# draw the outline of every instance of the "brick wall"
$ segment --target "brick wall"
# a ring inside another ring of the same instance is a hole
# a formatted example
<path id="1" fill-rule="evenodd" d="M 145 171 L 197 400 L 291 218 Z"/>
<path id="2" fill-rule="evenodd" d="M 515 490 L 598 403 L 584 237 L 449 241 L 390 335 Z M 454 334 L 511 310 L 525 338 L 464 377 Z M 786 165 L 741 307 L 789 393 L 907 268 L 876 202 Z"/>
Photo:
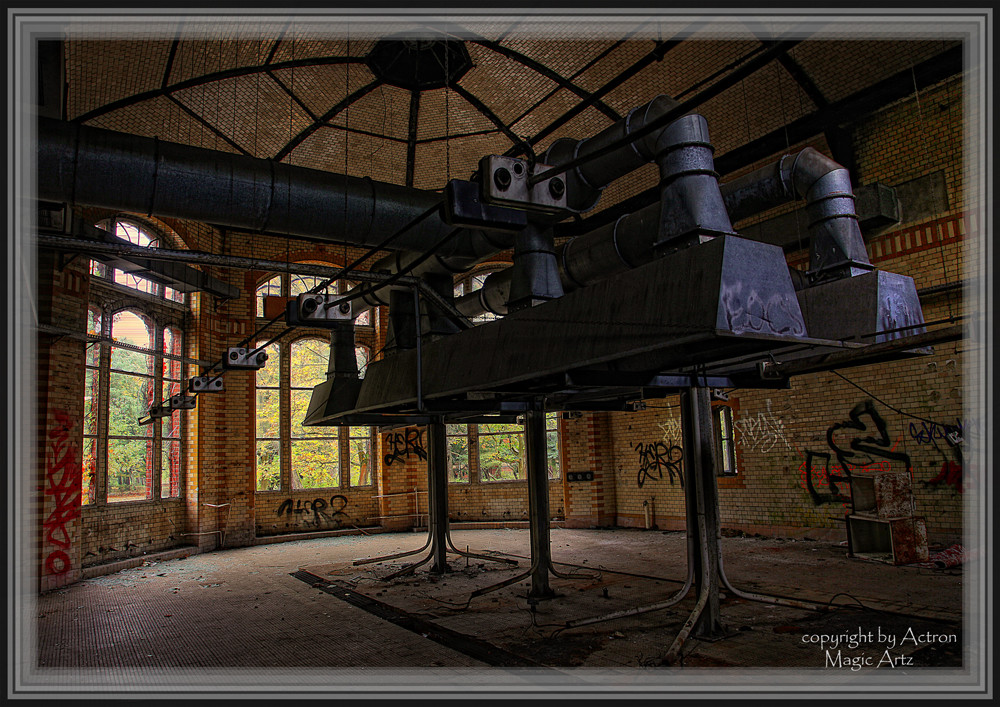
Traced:
<path id="1" fill-rule="evenodd" d="M 784 536 L 814 528 L 847 538 L 843 520 L 849 488 L 842 482 L 830 486 L 827 474 L 839 474 L 838 448 L 855 469 L 911 470 L 917 515 L 925 518 L 932 539 L 956 539 L 963 527 L 963 494 L 978 492 L 980 470 L 965 467 L 964 456 L 984 443 L 983 421 L 966 419 L 963 406 L 970 392 L 965 376 L 964 342 L 938 345 L 931 355 L 849 369 L 794 378 L 790 390 L 741 390 L 729 392 L 735 415 L 739 476 L 718 479 L 722 527 Z M 900 223 L 865 235 L 870 258 L 877 268 L 912 277 L 918 289 L 954 283 L 979 275 L 979 250 L 985 234 L 974 215 L 966 213 L 961 116 L 961 82 L 957 78 L 888 107 L 853 127 L 857 183 L 900 184 L 939 171 L 945 174 L 947 209 L 928 217 L 913 219 L 903 202 Z M 677 396 L 648 402 L 644 412 L 607 414 L 608 432 L 592 436 L 594 415 L 570 424 L 567 444 L 571 452 L 567 471 L 594 470 L 596 480 L 613 468 L 616 500 L 615 523 L 625 526 L 644 526 L 646 509 L 652 508 L 652 521 L 660 528 L 684 528 L 683 456 Z M 567 525 L 593 523 L 597 484 L 569 484 Z M 925 296 L 922 302 L 926 322 L 970 314 L 959 290 Z M 829 429 L 850 419 L 851 413 L 858 405 L 865 430 Z M 851 442 L 873 435 L 880 440 L 884 432 L 886 444 L 867 443 L 868 453 L 851 449 Z M 947 442 L 945 424 L 961 429 L 963 441 L 957 448 Z M 804 269 L 808 266 L 808 250 L 789 254 L 789 264 Z M 799 206 L 787 205 L 748 220 L 752 224 Z M 829 154 L 824 140 L 809 143 Z"/>

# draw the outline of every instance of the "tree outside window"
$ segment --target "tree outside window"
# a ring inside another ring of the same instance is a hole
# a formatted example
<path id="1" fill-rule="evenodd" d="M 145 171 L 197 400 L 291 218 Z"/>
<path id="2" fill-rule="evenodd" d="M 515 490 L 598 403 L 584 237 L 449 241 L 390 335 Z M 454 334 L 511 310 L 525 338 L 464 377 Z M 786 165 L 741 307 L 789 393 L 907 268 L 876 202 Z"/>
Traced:
<path id="1" fill-rule="evenodd" d="M 448 472 L 448 481 L 455 483 L 468 483 L 470 479 L 469 438 L 469 425 L 449 424 L 446 429 Z"/>
<path id="2" fill-rule="evenodd" d="M 154 426 L 140 425 L 138 421 L 155 401 L 154 363 L 152 355 L 120 347 L 112 347 L 110 365 L 107 458 L 107 498 L 109 502 L 147 499 L 152 497 L 153 436 Z M 151 349 L 153 338 L 149 320 L 141 314 L 129 310 L 113 314 L 111 325 L 111 336 L 116 342 Z"/>
<path id="3" fill-rule="evenodd" d="M 330 346 L 328 338 L 307 334 L 291 341 L 272 342 L 265 350 L 268 354 L 267 364 L 256 372 L 256 490 L 263 491 L 333 488 L 342 487 L 342 478 L 351 486 L 371 486 L 374 475 L 371 427 L 302 426 L 314 387 L 326 380 Z M 355 350 L 360 366 L 367 361 L 367 348 L 359 346 Z"/>
<path id="4" fill-rule="evenodd" d="M 266 365 L 255 372 L 256 388 L 256 488 L 259 491 L 276 491 L 281 489 L 281 464 L 280 393 L 281 347 L 277 342 L 264 349 L 268 356 Z"/>
<path id="5" fill-rule="evenodd" d="M 340 483 L 339 444 L 339 427 L 306 427 L 301 424 L 306 415 L 313 387 L 325 381 L 329 357 L 329 345 L 328 340 L 310 337 L 294 341 L 291 345 L 290 395 L 291 405 L 291 445 L 290 452 L 291 486 L 292 490 L 301 489 L 338 487 Z"/>
<path id="6" fill-rule="evenodd" d="M 84 353 L 84 404 L 81 501 L 83 505 L 180 497 L 182 466 L 182 413 L 141 425 L 139 420 L 148 416 L 150 407 L 183 390 L 183 331 L 177 323 L 184 317 L 184 293 L 92 260 L 90 264 L 90 297 L 87 319 L 88 342 Z M 145 247 L 157 247 L 161 239 L 136 221 L 118 217 L 100 224 L 130 242 Z M 153 297 L 135 296 L 137 291 Z"/>
<path id="7" fill-rule="evenodd" d="M 526 479 L 527 467 L 524 425 L 508 423 L 493 424 L 447 425 L 448 461 L 448 480 L 453 483 L 464 483 L 475 477 L 482 482 L 517 481 Z M 558 420 L 559 413 L 546 413 L 546 427 L 547 475 L 550 481 L 561 477 L 561 455 Z"/>

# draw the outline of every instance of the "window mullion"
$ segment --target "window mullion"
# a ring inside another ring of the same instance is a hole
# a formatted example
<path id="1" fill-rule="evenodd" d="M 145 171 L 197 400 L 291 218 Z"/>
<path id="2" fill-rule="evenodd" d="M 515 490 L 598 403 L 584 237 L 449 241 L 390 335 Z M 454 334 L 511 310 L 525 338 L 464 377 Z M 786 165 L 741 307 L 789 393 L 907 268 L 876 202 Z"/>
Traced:
<path id="1" fill-rule="evenodd" d="M 153 429 L 150 491 L 151 499 L 156 500 L 161 499 L 162 429 L 162 419 L 157 419 L 152 422 Z M 162 393 L 163 387 L 162 373 L 164 358 L 155 355 L 151 357 L 153 378 L 154 405 L 160 405 L 163 401 Z M 150 317 L 153 337 L 153 350 L 163 352 L 163 332 L 154 319 Z"/>
<path id="2" fill-rule="evenodd" d="M 479 467 L 480 460 L 479 449 L 479 436 L 477 424 L 469 424 L 467 428 L 469 455 L 469 480 L 470 484 L 477 484 L 481 481 Z"/>
<path id="3" fill-rule="evenodd" d="M 108 485 L 107 480 L 108 467 L 107 462 L 110 391 L 110 369 L 111 347 L 100 343 L 100 351 L 98 359 L 98 382 L 96 464 L 96 474 L 95 505 L 106 505 Z M 102 332 L 109 332 L 111 317 L 109 312 L 102 308 Z"/>
<path id="4" fill-rule="evenodd" d="M 293 487 L 291 473 L 291 437 L 290 430 L 291 426 L 290 359 L 290 345 L 285 341 L 280 341 L 279 346 L 279 412 L 280 490 L 291 492 Z"/>

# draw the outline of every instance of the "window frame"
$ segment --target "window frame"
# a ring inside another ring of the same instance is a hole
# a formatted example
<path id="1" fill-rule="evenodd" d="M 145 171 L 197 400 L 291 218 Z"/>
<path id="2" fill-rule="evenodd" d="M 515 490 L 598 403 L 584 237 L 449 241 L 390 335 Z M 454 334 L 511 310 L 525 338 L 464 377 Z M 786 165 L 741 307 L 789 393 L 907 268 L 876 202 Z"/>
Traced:
<path id="1" fill-rule="evenodd" d="M 448 460 L 448 483 L 455 484 L 482 483 L 486 484 L 527 483 L 527 468 L 525 428 L 523 423 L 508 423 L 520 428 L 517 432 L 521 439 L 521 459 L 523 466 L 523 478 L 507 479 L 486 479 L 482 472 L 482 455 L 480 445 L 480 436 L 509 435 L 511 431 L 483 432 L 478 423 L 448 423 L 446 433 L 449 451 Z M 561 412 L 546 412 L 546 447 L 548 452 L 551 436 L 555 436 L 555 454 L 547 454 L 547 482 L 560 482 L 563 477 L 563 427 L 561 423 Z M 468 470 L 468 479 L 454 479 L 451 454 L 452 441 L 464 437 L 466 441 L 465 464 Z M 460 426 L 465 428 L 464 432 L 453 430 Z"/>
<path id="2" fill-rule="evenodd" d="M 181 410 L 143 427 L 148 435 L 113 434 L 110 428 L 113 376 L 129 376 L 143 379 L 150 398 L 142 404 L 159 405 L 169 385 L 182 391 L 188 360 L 184 357 L 187 335 L 185 324 L 189 313 L 187 294 L 176 292 L 180 300 L 163 298 L 169 287 L 150 281 L 152 292 L 115 280 L 116 268 L 91 259 L 89 298 L 87 308 L 87 342 L 84 354 L 84 427 L 81 472 L 83 479 L 82 508 L 181 500 L 186 477 L 187 423 Z M 111 494 L 110 457 L 115 441 L 142 441 L 147 444 L 145 494 L 144 498 L 117 498 Z M 114 321 L 120 313 L 130 313 L 143 320 L 148 336 L 148 347 L 141 347 L 115 340 Z M 115 216 L 100 222 L 105 228 L 110 224 L 127 223 L 145 236 L 149 247 L 157 247 L 167 236 L 138 219 L 125 216 Z M 146 357 L 147 372 L 136 372 L 112 367 L 114 352 L 136 351 Z M 168 329 L 177 339 L 171 353 L 164 349 Z M 176 465 L 167 470 L 171 453 Z M 173 437 L 163 432 L 168 425 Z"/>
<path id="3" fill-rule="evenodd" d="M 715 456 L 717 469 L 716 476 L 721 479 L 741 479 L 744 474 L 742 457 L 736 443 L 736 429 L 735 422 L 737 418 L 738 405 L 731 401 L 713 401 L 711 405 L 713 434 L 713 452 Z M 728 427 L 729 433 L 727 437 L 724 429 Z"/>
<path id="4" fill-rule="evenodd" d="M 278 349 L 279 370 L 277 381 L 279 418 L 277 439 L 278 445 L 280 471 L 277 488 L 261 489 L 258 466 L 258 453 L 254 453 L 254 493 L 288 493 L 312 490 L 374 489 L 379 468 L 376 451 L 376 428 L 368 426 L 336 427 L 315 427 L 318 433 L 301 436 L 292 435 L 295 424 L 292 403 L 293 391 L 300 392 L 313 389 L 292 385 L 292 350 L 297 342 L 311 339 L 322 340 L 324 347 L 329 347 L 329 329 L 299 327 L 274 342 Z M 311 440 L 334 441 L 337 452 L 338 481 L 336 486 L 297 488 L 294 482 L 293 460 L 295 443 Z M 259 327 L 271 321 L 265 314 L 265 297 L 270 296 L 290 300 L 293 280 L 306 281 L 304 292 L 325 280 L 321 277 L 283 273 L 268 273 L 258 279 L 254 292 L 254 316 Z M 369 363 L 374 349 L 376 329 L 376 312 L 373 308 L 368 314 L 368 324 L 355 324 L 355 332 L 361 335 L 355 343 L 355 355 L 360 358 L 362 351 Z M 352 460 L 354 456 L 354 444 L 367 437 L 369 462 L 368 484 L 352 484 Z M 254 449 L 266 438 L 258 437 L 257 418 L 258 385 L 255 377 L 253 398 L 254 404 L 253 413 L 255 420 L 251 430 Z M 337 292 L 343 280 L 331 284 L 327 290 Z M 328 266 L 332 263 L 317 261 L 301 261 Z M 368 363 L 363 368 L 359 363 L 359 373 L 362 378 Z M 355 433 L 361 429 L 367 429 L 367 435 Z M 321 434 L 326 430 L 332 430 L 330 435 Z M 273 357 L 266 365 L 272 365 Z"/>

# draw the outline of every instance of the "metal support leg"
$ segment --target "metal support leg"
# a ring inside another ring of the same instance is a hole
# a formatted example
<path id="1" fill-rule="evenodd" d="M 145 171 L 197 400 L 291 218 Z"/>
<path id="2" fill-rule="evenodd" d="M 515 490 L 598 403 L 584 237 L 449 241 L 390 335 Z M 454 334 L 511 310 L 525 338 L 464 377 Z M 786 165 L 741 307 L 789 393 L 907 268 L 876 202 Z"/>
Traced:
<path id="1" fill-rule="evenodd" d="M 712 427 L 711 407 L 708 388 L 689 388 L 681 393 L 681 408 L 685 455 L 685 488 L 687 532 L 694 537 L 694 572 L 697 597 L 696 606 L 668 650 L 664 660 L 669 664 L 676 660 L 688 635 L 703 638 L 719 638 L 727 633 L 721 623 L 719 600 L 719 536 L 718 501 Z"/>
<path id="2" fill-rule="evenodd" d="M 431 554 L 433 562 L 430 572 L 443 573 L 449 570 L 446 560 L 448 523 L 447 466 L 447 443 L 445 423 L 438 419 L 428 425 L 428 461 L 429 517 L 428 521 L 431 537 Z"/>
<path id="3" fill-rule="evenodd" d="M 530 540 L 532 561 L 530 598 L 551 598 L 554 594 L 548 583 L 548 575 L 551 567 L 550 526 L 547 469 L 545 414 L 540 410 L 529 410 L 525 416 Z"/>

